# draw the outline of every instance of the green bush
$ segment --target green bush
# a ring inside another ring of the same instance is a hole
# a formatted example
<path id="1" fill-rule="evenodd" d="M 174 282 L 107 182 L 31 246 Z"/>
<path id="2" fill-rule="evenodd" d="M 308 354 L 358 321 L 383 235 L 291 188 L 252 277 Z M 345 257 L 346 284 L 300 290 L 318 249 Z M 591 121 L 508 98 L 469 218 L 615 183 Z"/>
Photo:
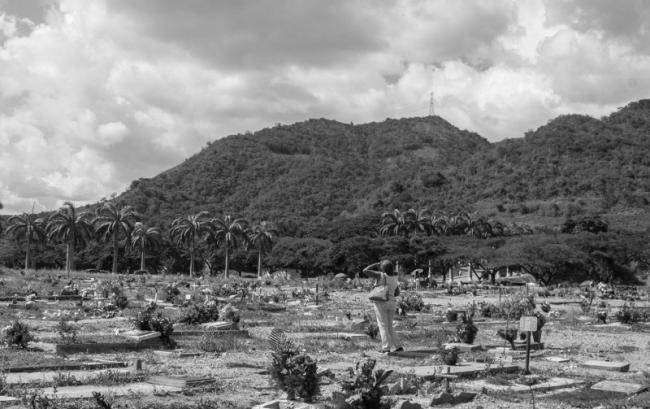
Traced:
<path id="1" fill-rule="evenodd" d="M 386 401 L 382 402 L 382 397 L 384 393 L 383 385 L 392 373 L 392 370 L 374 370 L 376 363 L 375 359 L 368 359 L 362 363 L 358 362 L 355 369 L 349 368 L 350 377 L 354 379 L 350 381 L 342 381 L 341 386 L 347 399 L 337 402 L 337 408 L 342 409 L 389 409 L 392 403 Z"/>
<path id="2" fill-rule="evenodd" d="M 269 369 L 272 383 L 277 387 L 286 392 L 288 400 L 295 400 L 296 396 L 300 397 L 306 402 L 312 402 L 315 397 L 320 394 L 320 389 L 319 380 L 317 374 L 317 363 L 312 358 L 305 354 L 300 353 L 298 349 L 291 340 L 287 338 L 283 331 L 274 327 L 269 339 L 272 350 L 272 360 Z"/>
<path id="3" fill-rule="evenodd" d="M 219 309 L 217 304 L 210 304 L 206 305 L 202 304 L 193 303 L 183 309 L 179 322 L 192 325 L 215 321 L 219 319 Z"/>
<path id="4" fill-rule="evenodd" d="M 420 295 L 416 293 L 409 292 L 402 295 L 397 306 L 401 308 L 403 313 L 406 313 L 411 311 L 415 311 L 420 312 L 426 307 Z"/>
<path id="5" fill-rule="evenodd" d="M 17 320 L 12 322 L 10 326 L 6 328 L 5 337 L 5 342 L 9 345 L 16 345 L 22 348 L 27 348 L 29 342 L 33 341 L 35 339 L 31 333 L 29 327 L 25 324 Z"/>
<path id="6" fill-rule="evenodd" d="M 61 340 L 65 344 L 72 344 L 76 343 L 77 339 L 78 329 L 76 325 L 70 324 L 66 317 L 62 316 L 57 325 L 56 328 Z"/>
<path id="7" fill-rule="evenodd" d="M 134 326 L 138 329 L 145 331 L 155 331 L 160 332 L 163 338 L 168 338 L 173 331 L 173 325 L 172 321 L 157 309 L 157 305 L 155 303 L 151 303 L 143 310 L 137 313 L 133 320 Z"/>

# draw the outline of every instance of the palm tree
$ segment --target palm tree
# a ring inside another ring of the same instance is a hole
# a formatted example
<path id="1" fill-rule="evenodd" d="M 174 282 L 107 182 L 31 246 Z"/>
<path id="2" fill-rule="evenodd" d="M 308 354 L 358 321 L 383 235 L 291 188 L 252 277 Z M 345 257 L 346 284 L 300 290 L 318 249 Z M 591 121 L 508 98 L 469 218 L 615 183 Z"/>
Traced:
<path id="1" fill-rule="evenodd" d="M 23 213 L 25 214 L 12 216 L 8 220 L 9 225 L 7 228 L 7 233 L 13 235 L 16 240 L 24 239 L 26 244 L 25 267 L 26 272 L 29 268 L 31 259 L 30 258 L 31 242 L 35 239 L 41 241 L 45 238 L 44 227 L 44 221 L 42 218 L 38 218 L 34 213 Z"/>
<path id="2" fill-rule="evenodd" d="M 401 213 L 398 209 L 394 209 L 393 212 L 386 212 L 381 215 L 381 224 L 380 233 L 382 236 L 391 235 L 396 235 L 403 234 L 407 236 L 409 232 L 408 222 L 404 214 Z"/>
<path id="3" fill-rule="evenodd" d="M 211 222 L 215 228 L 210 239 L 218 246 L 225 246 L 225 259 L 224 278 L 228 278 L 229 274 L 229 258 L 230 250 L 238 247 L 243 242 L 247 242 L 248 238 L 245 232 L 248 225 L 248 221 L 244 219 L 232 219 L 230 215 L 225 215 L 222 219 L 216 218 L 211 220 Z"/>
<path id="4" fill-rule="evenodd" d="M 196 245 L 213 231 L 213 226 L 210 221 L 208 212 L 203 211 L 196 214 L 178 218 L 172 221 L 171 225 L 170 236 L 178 247 L 187 246 L 190 254 L 190 277 L 194 276 L 194 266 Z"/>
<path id="5" fill-rule="evenodd" d="M 427 209 L 422 209 L 416 212 L 414 209 L 410 209 L 407 212 L 408 216 L 407 219 L 412 221 L 414 227 L 414 231 L 418 231 L 423 232 L 429 236 L 435 232 L 433 228 L 431 212 Z"/>
<path id="6" fill-rule="evenodd" d="M 111 241 L 113 248 L 113 256 L 112 273 L 117 273 L 119 246 L 119 240 L 122 235 L 127 241 L 133 228 L 133 224 L 139 217 L 133 208 L 129 206 L 120 207 L 111 202 L 105 202 L 96 212 L 96 216 L 93 220 L 93 223 L 96 227 L 96 232 L 101 238 L 105 242 Z"/>
<path id="7" fill-rule="evenodd" d="M 253 246 L 258 250 L 258 278 L 261 278 L 262 260 L 262 254 L 268 252 L 271 248 L 273 244 L 273 237 L 276 233 L 264 220 L 259 224 L 255 225 L 250 229 L 248 231 L 248 243 Z"/>
<path id="8" fill-rule="evenodd" d="M 74 205 L 70 202 L 65 202 L 62 208 L 49 217 L 47 225 L 47 233 L 50 240 L 62 241 L 66 243 L 66 272 L 69 279 L 70 271 L 74 269 L 74 254 L 76 246 L 84 243 L 89 239 L 92 234 L 93 227 L 88 213 L 77 214 Z"/>
<path id="9" fill-rule="evenodd" d="M 150 249 L 159 244 L 161 237 L 161 232 L 159 228 L 155 227 L 148 227 L 140 222 L 136 222 L 131 233 L 131 246 L 139 252 L 140 256 L 140 270 L 145 270 L 145 258 L 146 250 Z"/>

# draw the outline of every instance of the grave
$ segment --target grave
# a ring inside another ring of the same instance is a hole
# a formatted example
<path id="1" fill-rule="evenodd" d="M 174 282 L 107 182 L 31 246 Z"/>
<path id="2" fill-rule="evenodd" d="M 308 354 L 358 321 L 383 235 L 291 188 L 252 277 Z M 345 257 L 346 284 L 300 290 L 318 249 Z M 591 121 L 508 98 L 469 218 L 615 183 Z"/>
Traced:
<path id="1" fill-rule="evenodd" d="M 548 361 L 558 363 L 565 363 L 570 361 L 569 358 L 553 356 L 552 356 L 544 358 Z"/>
<path id="2" fill-rule="evenodd" d="M 604 370 L 610 371 L 623 372 L 628 372 L 630 367 L 630 363 L 621 361 L 605 361 L 591 360 L 581 363 L 580 365 L 585 368 Z"/>
<path id="3" fill-rule="evenodd" d="M 439 349 L 420 349 L 422 350 L 396 351 L 388 353 L 389 356 L 407 358 L 427 358 L 439 352 Z"/>
<path id="4" fill-rule="evenodd" d="M 151 376 L 145 381 L 150 384 L 168 386 L 182 388 L 188 388 L 211 384 L 215 382 L 215 378 L 205 377 L 196 377 L 180 376 L 162 375 L 157 376 Z"/>
<path id="5" fill-rule="evenodd" d="M 447 349 L 457 348 L 459 352 L 476 352 L 482 350 L 482 349 L 481 345 L 470 344 L 462 343 L 447 343 L 443 345 Z"/>
<path id="6" fill-rule="evenodd" d="M 72 386 L 52 388 L 37 389 L 47 397 L 55 399 L 87 399 L 93 397 L 93 392 L 97 392 L 106 395 L 115 397 L 126 396 L 137 394 L 150 395 L 160 393 L 178 393 L 182 392 L 182 388 L 178 387 L 162 385 L 156 385 L 144 382 L 133 383 L 113 386 L 93 385 Z"/>
<path id="7" fill-rule="evenodd" d="M 212 330 L 227 330 L 232 329 L 235 327 L 235 323 L 228 321 L 218 321 L 214 322 L 209 322 L 201 324 L 201 327 Z"/>
<path id="8" fill-rule="evenodd" d="M 159 332 L 152 331 L 136 330 L 132 330 L 125 332 L 121 333 L 121 335 L 134 340 L 137 342 L 140 342 L 152 339 L 160 338 L 162 334 Z"/>
<path id="9" fill-rule="evenodd" d="M 70 376 L 80 380 L 84 378 L 96 376 L 110 372 L 114 373 L 125 374 L 131 373 L 130 369 L 119 368 L 115 369 L 92 370 L 88 371 L 82 370 L 58 371 L 28 372 L 14 372 L 6 374 L 6 380 L 7 384 L 16 385 L 26 384 L 40 382 L 51 382 L 61 376 L 61 375 Z"/>
<path id="10" fill-rule="evenodd" d="M 548 380 L 531 385 L 526 385 L 514 383 L 509 385 L 493 384 L 484 379 L 480 379 L 469 383 L 462 383 L 458 385 L 468 389 L 476 391 L 503 392 L 530 392 L 532 390 L 540 392 L 549 391 L 559 389 L 564 389 L 578 386 L 584 383 L 585 381 L 567 378 L 550 378 Z"/>
<path id="11" fill-rule="evenodd" d="M 649 388 L 644 385 L 615 381 L 609 380 L 605 380 L 592 385 L 591 389 L 603 391 L 610 392 L 622 393 L 626 395 L 631 395 L 639 393 Z"/>
<path id="12" fill-rule="evenodd" d="M 514 341 L 514 350 L 518 351 L 521 350 L 525 351 L 527 347 L 525 341 Z M 539 350 L 544 349 L 544 343 L 540 343 L 534 342 L 531 341 L 530 346 L 530 350 Z"/>
<path id="13" fill-rule="evenodd" d="M 422 366 L 403 366 L 395 369 L 401 373 L 408 374 L 412 373 L 417 376 L 427 380 L 435 379 L 441 375 L 455 375 L 460 377 L 467 376 L 471 376 L 486 371 L 490 373 L 507 372 L 513 372 L 519 370 L 519 366 L 515 365 L 502 365 L 496 366 L 483 363 L 463 363 L 453 366 L 444 365 Z"/>
<path id="14" fill-rule="evenodd" d="M 89 370 L 105 369 L 110 368 L 122 368 L 128 366 L 128 362 L 106 361 L 104 362 L 64 362 L 59 364 L 53 365 L 26 366 L 16 367 L 8 367 L 2 369 L 7 373 L 20 372 L 30 372 L 53 371 Z"/>
<path id="15" fill-rule="evenodd" d="M 326 407 L 324 403 L 308 403 L 296 401 L 280 400 L 275 400 L 254 406 L 252 409 L 322 409 Z"/>
<path id="16" fill-rule="evenodd" d="M 203 355 L 198 352 L 192 352 L 184 351 L 181 349 L 174 350 L 156 350 L 152 352 L 157 356 L 166 357 L 180 358 L 195 357 Z"/>
<path id="17" fill-rule="evenodd" d="M 79 353 L 104 353 L 114 351 L 137 351 L 152 348 L 164 348 L 165 346 L 161 337 L 138 342 L 128 342 L 106 343 L 94 343 L 72 344 L 56 344 L 56 353 L 60 355 L 65 355 Z"/>
<path id="18" fill-rule="evenodd" d="M 195 336 L 209 335 L 217 337 L 225 335 L 229 335 L 237 337 L 249 337 L 249 334 L 247 330 L 204 330 L 175 330 L 171 335 L 172 337 Z"/>

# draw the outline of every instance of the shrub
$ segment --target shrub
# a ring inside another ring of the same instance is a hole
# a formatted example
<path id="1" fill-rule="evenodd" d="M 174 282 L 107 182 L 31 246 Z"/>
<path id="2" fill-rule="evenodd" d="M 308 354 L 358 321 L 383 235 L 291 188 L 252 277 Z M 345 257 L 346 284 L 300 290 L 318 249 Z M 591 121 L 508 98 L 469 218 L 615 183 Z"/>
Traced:
<path id="1" fill-rule="evenodd" d="M 57 325 L 56 328 L 62 342 L 66 344 L 71 344 L 76 343 L 77 339 L 78 329 L 74 324 L 70 324 L 66 317 L 62 316 Z"/>
<path id="2" fill-rule="evenodd" d="M 163 289 L 163 301 L 173 303 L 177 296 L 180 295 L 180 291 L 175 283 L 174 283 L 166 285 Z"/>
<path id="3" fill-rule="evenodd" d="M 374 370 L 376 363 L 375 359 L 369 359 L 361 363 L 357 363 L 355 369 L 349 368 L 350 377 L 355 379 L 351 381 L 342 381 L 341 386 L 345 394 L 350 397 L 349 399 L 339 402 L 339 407 L 345 409 L 389 409 L 391 406 L 391 402 L 381 402 L 384 391 L 383 385 L 392 373 L 392 370 Z"/>
<path id="4" fill-rule="evenodd" d="M 27 348 L 29 342 L 35 339 L 32 335 L 28 326 L 17 320 L 10 325 L 10 326 L 6 328 L 5 337 L 5 342 L 9 345 L 16 345 L 22 348 Z"/>
<path id="5" fill-rule="evenodd" d="M 376 323 L 370 322 L 365 329 L 364 332 L 366 334 L 372 339 L 375 340 L 379 332 L 379 329 Z"/>
<path id="6" fill-rule="evenodd" d="M 161 333 L 162 338 L 168 338 L 173 331 L 173 324 L 171 320 L 167 317 L 160 311 L 155 311 L 151 317 L 148 324 L 151 331 L 155 331 Z"/>
<path id="7" fill-rule="evenodd" d="M 230 321 L 234 323 L 239 323 L 240 319 L 239 311 L 233 307 L 230 302 L 222 307 L 219 311 L 218 316 L 214 319 L 216 319 L 220 316 L 222 320 Z"/>
<path id="8" fill-rule="evenodd" d="M 440 354 L 442 360 L 445 365 L 449 365 L 451 366 L 456 365 L 456 364 L 458 360 L 458 349 L 455 347 L 451 348 L 445 348 L 441 349 Z"/>
<path id="9" fill-rule="evenodd" d="M 157 308 L 157 304 L 153 303 L 148 304 L 143 310 L 138 312 L 133 319 L 133 323 L 136 329 L 150 331 L 151 329 L 149 325 L 150 320 Z"/>
<path id="10" fill-rule="evenodd" d="M 406 293 L 401 296 L 398 306 L 402 311 L 404 313 L 411 311 L 415 311 L 419 312 L 423 310 L 425 306 L 421 296 L 416 293 Z"/>
<path id="11" fill-rule="evenodd" d="M 183 309 L 179 322 L 180 322 L 192 325 L 215 321 L 219 319 L 219 309 L 217 304 L 210 304 L 206 305 L 202 304 L 193 303 Z"/>
<path id="12" fill-rule="evenodd" d="M 474 325 L 471 317 L 467 317 L 463 314 L 462 319 L 463 322 L 459 324 L 456 328 L 456 334 L 460 341 L 468 344 L 472 344 L 478 332 L 478 328 Z"/>
<path id="13" fill-rule="evenodd" d="M 272 360 L 269 369 L 272 383 L 279 388 L 287 393 L 287 398 L 292 401 L 298 396 L 302 398 L 306 402 L 311 402 L 320 392 L 319 380 L 317 374 L 317 364 L 312 358 L 305 354 L 301 354 L 296 346 L 286 336 L 282 330 L 274 328 L 269 338 L 272 351 Z"/>
<path id="14" fill-rule="evenodd" d="M 133 320 L 134 326 L 138 329 L 146 331 L 156 331 L 161 333 L 162 338 L 168 339 L 173 331 L 173 322 L 161 312 L 157 310 L 157 306 L 155 303 L 151 303 L 143 310 L 137 313 Z"/>

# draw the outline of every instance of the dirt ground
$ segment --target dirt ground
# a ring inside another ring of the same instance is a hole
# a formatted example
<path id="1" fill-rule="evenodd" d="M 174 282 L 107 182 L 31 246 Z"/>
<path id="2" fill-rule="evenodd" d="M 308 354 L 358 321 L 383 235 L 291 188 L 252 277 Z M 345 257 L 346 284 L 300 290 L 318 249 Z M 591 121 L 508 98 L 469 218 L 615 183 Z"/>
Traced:
<path id="1" fill-rule="evenodd" d="M 313 300 L 288 299 L 279 303 L 286 310 L 273 312 L 252 308 L 255 302 L 233 303 L 241 312 L 240 328 L 247 330 L 250 337 L 237 337 L 225 335 L 207 340 L 201 335 L 172 337 L 183 351 L 201 353 L 194 357 L 164 357 L 151 350 L 118 353 L 78 354 L 60 357 L 53 352 L 61 341 L 56 329 L 59 311 L 69 312 L 80 308 L 73 301 L 39 302 L 34 310 L 14 309 L 6 302 L 0 303 L 0 321 L 2 328 L 16 318 L 29 325 L 37 339 L 28 350 L 0 348 L 0 364 L 5 368 L 22 365 L 41 365 L 75 361 L 83 362 L 143 360 L 143 371 L 138 375 L 139 379 L 162 374 L 215 378 L 214 384 L 167 396 L 133 396 L 112 398 L 113 407 L 143 408 L 147 407 L 246 408 L 275 399 L 285 398 L 285 393 L 270 386 L 268 370 L 270 359 L 269 334 L 274 327 L 284 329 L 299 347 L 317 361 L 319 370 L 330 369 L 335 379 L 322 378 L 320 402 L 326 402 L 341 389 L 338 380 L 347 379 L 347 369 L 368 358 L 377 359 L 376 368 L 394 369 L 388 385 L 402 378 L 411 380 L 418 388 L 417 392 L 391 398 L 409 399 L 427 406 L 432 396 L 444 389 L 441 381 L 426 382 L 413 375 L 412 367 L 441 364 L 436 355 L 405 358 L 378 354 L 379 341 L 369 337 L 339 338 L 348 333 L 362 333 L 366 325 L 362 323 L 365 313 L 374 318 L 365 291 L 327 289 L 327 296 L 321 295 L 317 306 Z M 650 391 L 629 397 L 590 390 L 589 386 L 601 380 L 617 380 L 650 386 L 650 323 L 620 324 L 597 325 L 593 311 L 583 313 L 576 297 L 548 298 L 552 308 L 541 336 L 546 348 L 534 352 L 530 365 L 532 373 L 543 379 L 559 377 L 583 381 L 582 387 L 543 393 L 480 392 L 472 402 L 455 406 L 461 408 L 539 408 L 650 407 Z M 458 324 L 443 322 L 447 308 L 464 309 L 470 304 L 483 302 L 499 304 L 499 294 L 493 290 L 480 290 L 476 296 L 470 294 L 450 296 L 444 290 L 419 292 L 430 312 L 411 312 L 395 323 L 407 351 L 437 348 Z M 485 351 L 460 354 L 460 362 L 508 362 L 524 368 L 524 354 L 489 354 L 489 348 L 506 347 L 507 343 L 496 335 L 497 329 L 519 324 L 491 318 L 477 318 L 478 335 L 474 343 L 483 346 Z M 132 306 L 109 319 L 80 316 L 76 323 L 84 339 L 105 342 L 132 328 L 130 317 L 143 302 L 133 300 Z M 583 368 L 579 364 L 591 359 L 630 362 L 630 372 L 615 372 Z M 478 379 L 499 383 L 512 382 L 521 375 L 492 375 L 481 373 L 472 378 L 452 381 L 451 388 L 457 391 Z M 299 288 L 313 288 L 311 283 L 285 283 L 279 287 L 286 295 Z M 623 300 L 606 300 L 611 317 L 623 305 Z M 179 307 L 169 307 L 163 311 L 171 316 L 179 315 Z M 550 356 L 567 358 L 568 362 L 558 363 L 546 360 Z M 650 307 L 646 300 L 637 300 L 634 305 L 640 308 Z M 277 285 L 262 289 L 268 293 L 277 291 Z M 81 378 L 75 381 L 80 384 L 98 381 Z M 17 395 L 18 388 L 10 388 L 7 393 Z M 108 381 L 129 382 L 128 378 Z M 145 292 L 133 287 L 132 293 Z M 52 384 L 31 385 L 43 388 Z M 205 352 L 207 342 L 212 352 Z"/>

